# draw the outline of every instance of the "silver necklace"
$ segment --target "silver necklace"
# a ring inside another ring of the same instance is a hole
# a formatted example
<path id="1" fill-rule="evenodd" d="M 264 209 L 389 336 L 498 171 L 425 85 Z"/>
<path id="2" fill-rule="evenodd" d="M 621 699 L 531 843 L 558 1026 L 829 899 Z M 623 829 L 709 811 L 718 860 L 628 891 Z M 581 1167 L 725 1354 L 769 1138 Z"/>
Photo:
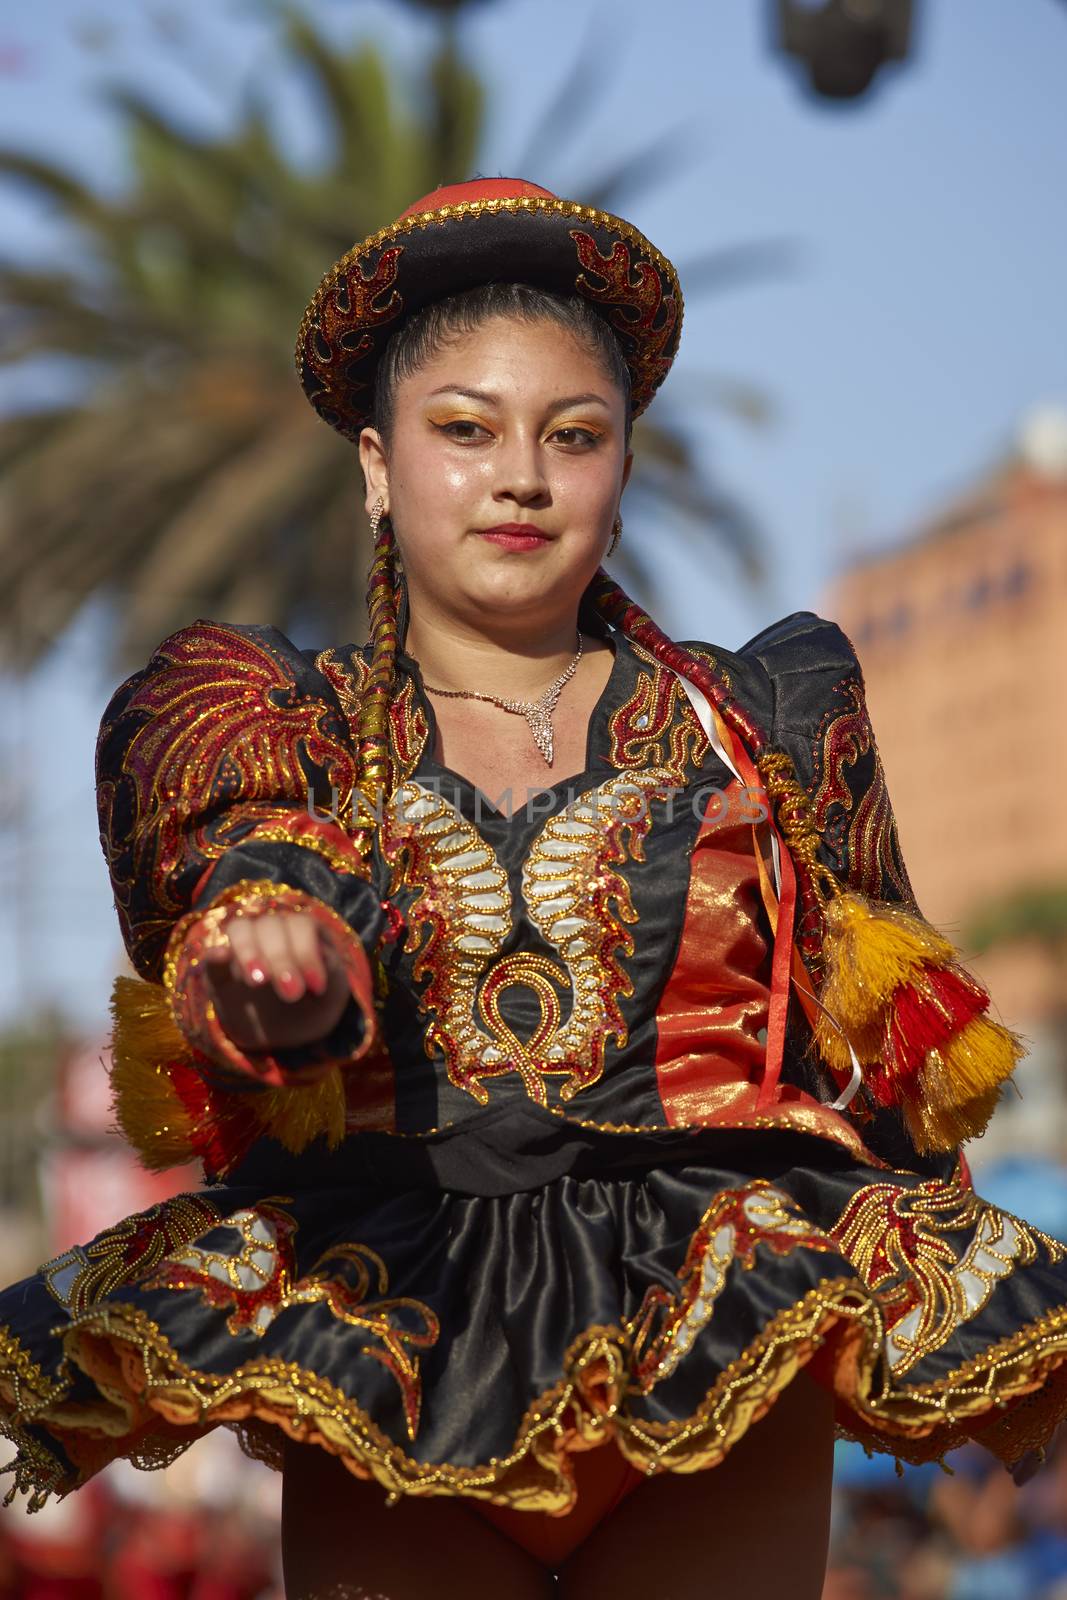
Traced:
<path id="1" fill-rule="evenodd" d="M 527 722 L 534 740 L 546 763 L 551 766 L 553 759 L 553 735 L 552 715 L 563 687 L 573 675 L 583 652 L 583 641 L 581 631 L 577 630 L 577 652 L 561 675 L 555 680 L 538 700 L 530 702 L 504 698 L 480 692 L 442 689 L 423 684 L 426 691 L 448 697 L 478 699 L 492 703 L 507 711 L 522 715 Z"/>

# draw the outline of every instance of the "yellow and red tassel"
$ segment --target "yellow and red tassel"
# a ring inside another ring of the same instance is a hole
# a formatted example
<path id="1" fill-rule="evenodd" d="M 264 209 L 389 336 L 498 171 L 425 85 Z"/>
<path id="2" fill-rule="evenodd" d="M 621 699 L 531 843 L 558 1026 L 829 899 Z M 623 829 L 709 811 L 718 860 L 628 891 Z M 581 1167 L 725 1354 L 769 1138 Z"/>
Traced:
<path id="1" fill-rule="evenodd" d="M 243 1093 L 212 1086 L 197 1068 L 195 1054 L 174 1020 L 168 995 L 163 985 L 119 974 L 113 985 L 110 1075 L 117 1126 L 148 1168 L 161 1171 L 199 1158 L 216 1175 L 224 1174 L 261 1134 L 271 1135 L 296 1154 L 323 1133 L 331 1150 L 342 1141 L 345 1131 L 345 1095 L 341 1070 L 336 1068 L 312 1084 Z"/>
<path id="2" fill-rule="evenodd" d="M 1009 1078 L 1026 1049 L 1020 1037 L 987 1016 L 990 994 L 961 964 L 957 948 L 915 912 L 845 889 L 825 901 L 824 978 L 818 998 L 842 1031 L 821 1013 L 815 1023 L 816 1046 L 831 1069 L 850 1072 L 849 1040 L 863 1068 L 865 1085 L 877 1104 L 900 1107 L 918 1152 L 946 1151 L 984 1132 L 998 1101 L 1002 1083 Z"/>

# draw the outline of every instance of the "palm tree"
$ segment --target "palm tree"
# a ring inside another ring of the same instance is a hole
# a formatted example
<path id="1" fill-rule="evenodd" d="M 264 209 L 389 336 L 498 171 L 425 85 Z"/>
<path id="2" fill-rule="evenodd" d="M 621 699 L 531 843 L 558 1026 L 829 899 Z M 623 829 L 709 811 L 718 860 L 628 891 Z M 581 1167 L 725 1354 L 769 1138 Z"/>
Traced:
<path id="1" fill-rule="evenodd" d="M 420 0 L 439 16 L 439 39 L 415 105 L 404 98 L 378 50 L 368 45 L 340 54 L 296 11 L 282 15 L 289 60 L 307 79 L 328 120 L 332 155 L 313 175 L 294 168 L 279 148 L 263 106 L 252 104 L 234 133 L 222 138 L 192 137 L 169 115 L 129 89 L 115 94 L 132 156 L 132 182 L 119 198 L 108 197 L 54 165 L 12 150 L 0 151 L 0 171 L 51 202 L 80 241 L 69 262 L 50 271 L 0 264 L 0 312 L 5 362 L 61 357 L 81 376 L 81 391 L 66 404 L 14 415 L 0 432 L 0 609 L 7 666 L 22 670 L 40 660 L 90 595 L 120 597 L 112 643 L 115 670 L 141 663 L 163 635 L 197 615 L 263 621 L 323 639 L 357 638 L 368 543 L 352 452 L 312 415 L 292 374 L 291 341 L 311 285 L 350 244 L 392 219 L 417 195 L 474 172 L 483 119 L 483 89 L 456 47 L 457 0 Z M 740 509 L 702 479 L 685 438 L 661 411 L 659 422 L 640 424 L 639 463 L 646 482 L 717 529 L 751 574 L 758 566 L 755 535 Z M 610 210 L 623 186 L 653 174 L 665 153 L 654 148 L 582 188 L 581 198 Z M 729 253 L 695 266 L 694 278 L 750 269 L 761 261 Z M 651 577 L 644 574 L 643 595 L 654 601 Z M 761 403 L 742 392 L 741 409 Z"/>

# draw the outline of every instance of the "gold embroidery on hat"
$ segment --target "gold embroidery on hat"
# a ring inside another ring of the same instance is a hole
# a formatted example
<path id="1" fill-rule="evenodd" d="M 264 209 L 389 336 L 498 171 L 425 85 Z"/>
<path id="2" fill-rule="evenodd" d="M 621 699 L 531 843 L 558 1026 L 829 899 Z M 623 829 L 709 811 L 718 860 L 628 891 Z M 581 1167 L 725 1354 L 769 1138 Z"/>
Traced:
<path id="1" fill-rule="evenodd" d="M 337 283 L 358 267 L 362 277 L 362 259 L 410 235 L 451 222 L 500 213 L 548 214 L 572 219 L 579 224 L 604 228 L 617 235 L 661 275 L 660 294 L 671 307 L 670 320 L 676 347 L 685 309 L 675 267 L 632 225 L 608 212 L 555 197 L 502 197 L 464 202 L 401 218 L 352 247 L 327 271 L 306 308 L 296 339 L 295 362 L 303 384 L 305 361 L 322 387 L 314 392 L 306 390 L 315 409 L 335 413 L 329 419 L 345 437 L 355 440 L 366 423 L 365 408 L 352 405 L 352 387 L 366 387 L 339 373 L 340 357 L 328 361 L 317 353 L 311 358 L 316 329 Z M 370 303 L 389 286 L 383 281 L 375 291 L 360 298 L 361 316 L 373 315 L 375 321 L 357 320 L 351 330 L 361 335 L 356 354 L 347 356 L 345 365 L 367 349 L 361 330 L 378 325 L 393 302 L 377 310 Z M 632 395 L 632 414 L 635 418 L 647 407 L 666 368 L 665 364 L 650 388 L 647 374 L 639 360 L 630 362 L 635 379 Z M 331 313 L 327 319 L 334 338 L 345 331 Z M 663 341 L 657 343 L 657 359 L 663 361 Z M 363 278 L 364 285 L 375 283 L 381 262 L 370 280 Z M 400 307 L 388 314 L 396 316 Z"/>

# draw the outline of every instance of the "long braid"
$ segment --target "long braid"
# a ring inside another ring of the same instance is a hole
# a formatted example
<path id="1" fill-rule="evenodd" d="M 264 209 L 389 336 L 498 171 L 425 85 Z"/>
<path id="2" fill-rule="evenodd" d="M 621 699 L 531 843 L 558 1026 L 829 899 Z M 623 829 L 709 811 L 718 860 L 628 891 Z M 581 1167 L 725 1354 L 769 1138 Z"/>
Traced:
<path id="1" fill-rule="evenodd" d="M 396 545 L 391 523 L 384 519 L 376 541 L 368 579 L 367 599 L 372 649 L 367 680 L 362 692 L 358 723 L 357 766 L 357 785 L 370 807 L 370 813 L 364 819 L 367 824 L 377 815 L 394 787 L 389 736 L 389 711 L 394 685 L 398 635 Z"/>
<path id="2" fill-rule="evenodd" d="M 721 673 L 670 639 L 602 568 L 591 582 L 586 596 L 598 615 L 647 649 L 664 666 L 680 672 L 699 688 L 732 731 L 741 739 L 760 773 L 777 821 L 796 867 L 798 896 L 802 911 L 801 921 L 812 933 L 821 928 L 827 893 L 836 893 L 840 886 L 816 854 L 820 836 L 813 817 L 809 796 L 797 778 L 793 762 L 786 752 L 771 745 L 768 734 L 734 697 Z M 817 957 L 818 944 L 813 940 L 810 952 Z"/>
<path id="3" fill-rule="evenodd" d="M 731 728 L 740 736 L 755 759 L 769 743 L 768 736 L 760 726 L 732 697 L 724 679 L 669 638 L 641 608 L 629 598 L 619 585 L 601 569 L 590 584 L 589 597 L 597 613 L 605 620 L 617 627 L 628 637 L 645 646 L 663 665 L 682 672 L 697 684 Z M 697 677 L 693 668 L 699 668 L 701 676 Z"/>

